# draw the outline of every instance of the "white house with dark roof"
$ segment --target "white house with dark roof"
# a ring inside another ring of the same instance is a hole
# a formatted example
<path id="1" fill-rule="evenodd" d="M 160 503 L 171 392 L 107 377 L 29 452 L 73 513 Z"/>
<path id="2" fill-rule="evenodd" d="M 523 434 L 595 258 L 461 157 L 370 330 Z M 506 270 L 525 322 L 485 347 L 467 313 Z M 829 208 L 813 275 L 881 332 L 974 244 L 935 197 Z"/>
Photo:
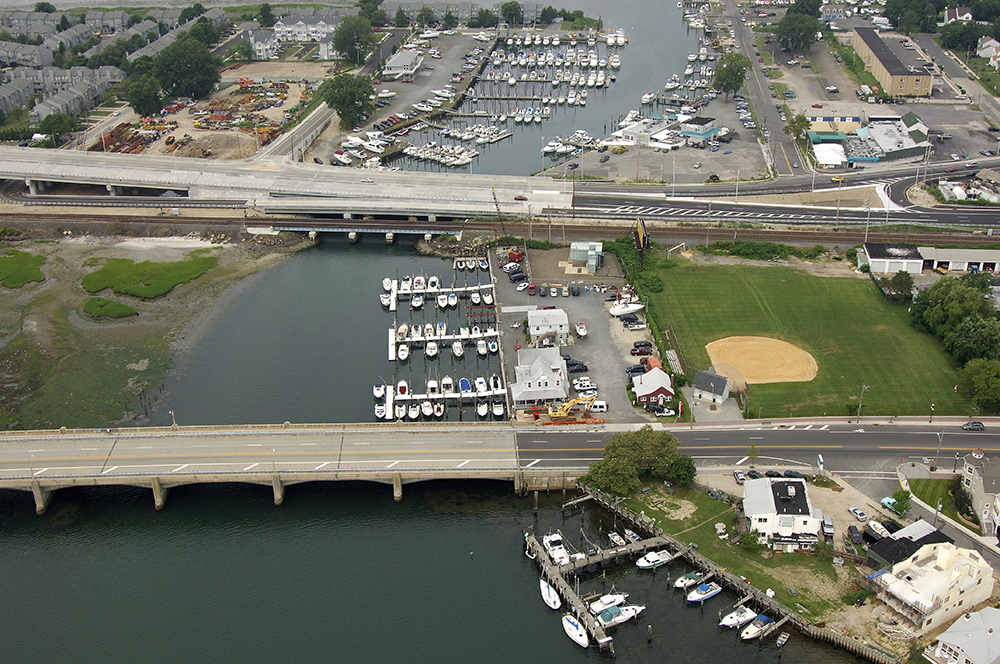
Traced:
<path id="1" fill-rule="evenodd" d="M 387 61 L 383 70 L 383 77 L 387 79 L 412 78 L 419 69 L 423 61 L 423 57 L 420 52 L 410 49 L 401 49 L 391 57 Z"/>
<path id="2" fill-rule="evenodd" d="M 743 509 L 747 518 L 748 529 L 757 531 L 763 539 L 770 540 L 775 551 L 788 552 L 809 548 L 819 542 L 819 534 L 822 522 L 822 512 L 812 506 L 808 495 L 805 481 L 800 479 L 783 479 L 762 478 L 747 480 L 744 485 Z"/>
<path id="3" fill-rule="evenodd" d="M 532 343 L 536 343 L 543 339 L 550 338 L 555 345 L 565 345 L 570 332 L 568 317 L 565 311 L 561 309 L 538 309 L 527 312 L 529 335 Z"/>
<path id="4" fill-rule="evenodd" d="M 638 402 L 642 404 L 656 404 L 663 405 L 674 398 L 675 392 L 672 382 L 672 377 L 660 368 L 654 368 L 644 374 L 632 377 L 632 386 Z"/>
<path id="5" fill-rule="evenodd" d="M 565 400 L 568 394 L 568 373 L 565 361 L 556 347 L 545 348 L 524 348 L 517 351 L 517 364 L 514 372 L 515 380 L 510 385 L 510 393 L 515 406 L 519 408 L 548 402 Z"/>
<path id="6" fill-rule="evenodd" d="M 945 9 L 944 24 L 949 24 L 957 22 L 967 23 L 973 20 L 973 15 L 970 7 L 948 7 Z"/>
<path id="7" fill-rule="evenodd" d="M 987 607 L 979 611 L 962 615 L 927 648 L 923 652 L 924 657 L 934 664 L 1000 664 L 1000 608 Z"/>
<path id="8" fill-rule="evenodd" d="M 878 243 L 870 242 L 864 244 L 857 254 L 858 267 L 868 264 L 872 274 L 894 274 L 898 272 L 905 271 L 912 275 L 921 274 L 924 259 L 916 245 L 900 243 Z"/>
<path id="9" fill-rule="evenodd" d="M 265 29 L 247 31 L 245 34 L 247 40 L 253 49 L 255 60 L 267 60 L 274 56 L 276 56 L 280 48 L 280 44 L 275 34 L 274 30 Z"/>
<path id="10" fill-rule="evenodd" d="M 697 371 L 692 385 L 694 398 L 700 400 L 710 400 L 714 403 L 721 403 L 728 399 L 730 395 L 730 387 L 728 377 L 706 371 Z"/>
<path id="11" fill-rule="evenodd" d="M 982 449 L 977 449 L 963 458 L 962 484 L 969 495 L 979 520 L 982 534 L 997 536 L 1000 531 L 1000 457 L 986 457 Z"/>

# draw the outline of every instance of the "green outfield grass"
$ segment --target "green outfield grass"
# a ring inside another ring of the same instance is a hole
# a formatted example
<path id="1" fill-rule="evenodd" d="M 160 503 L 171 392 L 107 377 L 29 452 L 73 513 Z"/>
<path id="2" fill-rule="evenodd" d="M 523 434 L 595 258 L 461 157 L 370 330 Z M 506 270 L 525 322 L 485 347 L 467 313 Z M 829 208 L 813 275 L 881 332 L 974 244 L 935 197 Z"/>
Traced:
<path id="1" fill-rule="evenodd" d="M 963 415 L 969 413 L 970 403 L 953 390 L 958 381 L 952 362 L 935 338 L 911 328 L 907 306 L 886 304 L 868 279 L 814 277 L 793 268 L 770 266 L 701 266 L 683 262 L 661 272 L 665 290 L 650 297 L 660 320 L 671 324 L 691 373 L 711 366 L 705 344 L 729 336 L 761 336 L 777 338 L 797 345 L 814 355 L 818 365 L 818 377 L 809 382 L 751 385 L 749 392 L 751 417 L 848 415 L 847 404 L 857 406 L 863 383 L 869 387 L 865 392 L 863 415 L 929 415 L 933 403 L 936 415 Z"/>

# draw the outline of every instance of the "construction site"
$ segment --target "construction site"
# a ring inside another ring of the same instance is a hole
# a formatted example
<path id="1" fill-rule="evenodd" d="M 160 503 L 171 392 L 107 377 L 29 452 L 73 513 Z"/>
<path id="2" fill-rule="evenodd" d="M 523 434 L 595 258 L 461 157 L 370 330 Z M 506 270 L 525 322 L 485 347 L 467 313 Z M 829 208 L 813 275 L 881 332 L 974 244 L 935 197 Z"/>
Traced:
<path id="1" fill-rule="evenodd" d="M 261 77 L 242 77 L 204 101 L 195 102 L 188 99 L 175 99 L 164 105 L 159 116 L 126 116 L 111 129 L 100 134 L 86 147 L 88 151 L 167 155 L 202 158 L 237 159 L 250 157 L 280 135 L 284 126 L 297 120 L 318 85 L 300 81 L 272 80 Z"/>

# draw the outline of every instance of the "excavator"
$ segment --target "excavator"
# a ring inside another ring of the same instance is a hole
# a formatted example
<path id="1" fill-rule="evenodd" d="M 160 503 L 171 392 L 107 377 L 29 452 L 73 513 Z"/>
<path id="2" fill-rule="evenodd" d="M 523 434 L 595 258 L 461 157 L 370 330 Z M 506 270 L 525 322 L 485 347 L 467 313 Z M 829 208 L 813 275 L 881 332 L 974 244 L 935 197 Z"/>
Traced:
<path id="1" fill-rule="evenodd" d="M 548 407 L 548 415 L 553 421 L 571 419 L 578 419 L 572 412 L 573 407 L 579 404 L 584 404 L 582 413 L 586 414 L 590 409 L 596 399 L 596 396 L 585 398 L 577 398 L 567 401 L 557 408 Z"/>

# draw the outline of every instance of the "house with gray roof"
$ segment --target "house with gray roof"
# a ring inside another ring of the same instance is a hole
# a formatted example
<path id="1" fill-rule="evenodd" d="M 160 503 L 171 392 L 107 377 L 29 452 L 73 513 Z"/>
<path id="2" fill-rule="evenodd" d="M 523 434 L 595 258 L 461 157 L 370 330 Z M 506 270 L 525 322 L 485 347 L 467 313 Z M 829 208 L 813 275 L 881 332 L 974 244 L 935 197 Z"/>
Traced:
<path id="1" fill-rule="evenodd" d="M 53 51 L 59 50 L 60 44 L 64 44 L 67 49 L 86 43 L 94 33 L 93 29 L 85 24 L 79 24 L 66 30 L 54 33 L 43 41 L 42 46 L 48 48 Z"/>
<path id="2" fill-rule="evenodd" d="M 973 507 L 980 522 L 981 533 L 1000 537 L 1000 457 L 987 457 L 980 447 L 964 457 L 962 472 L 962 484 L 972 500 Z"/>
<path id="3" fill-rule="evenodd" d="M 133 35 L 138 34 L 145 35 L 148 41 L 149 35 L 153 35 L 154 40 L 160 36 L 158 26 L 156 22 L 150 19 L 146 19 L 136 24 L 119 33 L 103 37 L 98 43 L 83 53 L 84 57 L 89 58 L 99 54 L 116 42 L 120 40 L 129 40 Z"/>
<path id="4" fill-rule="evenodd" d="M 710 400 L 714 403 L 721 403 L 730 397 L 730 389 L 728 377 L 706 371 L 698 371 L 695 376 L 692 386 L 695 399 L 702 400 Z"/>
<path id="5" fill-rule="evenodd" d="M 276 55 L 280 47 L 274 31 L 269 29 L 261 29 L 259 30 L 251 30 L 244 33 L 247 40 L 253 48 L 255 60 L 267 60 Z"/>
<path id="6" fill-rule="evenodd" d="M 40 68 L 52 65 L 52 50 L 43 47 L 13 42 L 0 42 L 0 61 L 6 64 Z"/>
<path id="7" fill-rule="evenodd" d="M 565 345 L 570 332 L 568 317 L 565 311 L 561 309 L 538 309 L 527 312 L 528 330 L 532 344 L 548 339 L 556 345 Z"/>
<path id="8" fill-rule="evenodd" d="M 129 18 L 128 13 L 122 10 L 113 10 L 109 11 L 93 11 L 87 12 L 84 22 L 95 30 L 101 32 L 117 32 L 122 30 L 127 26 Z"/>
<path id="9" fill-rule="evenodd" d="M 963 614 L 937 638 L 935 642 L 923 652 L 924 657 L 934 664 L 1000 664 L 1000 608 L 987 607 L 979 611 Z"/>
<path id="10" fill-rule="evenodd" d="M 568 394 L 568 373 L 566 364 L 557 347 L 524 348 L 517 351 L 517 363 L 514 373 L 515 379 L 510 385 L 511 394 L 515 407 L 519 408 L 566 399 Z"/>
<path id="11" fill-rule="evenodd" d="M 33 124 L 37 124 L 50 114 L 57 113 L 69 116 L 77 116 L 89 110 L 98 104 L 104 91 L 110 84 L 106 82 L 99 82 L 83 81 L 36 104 L 29 112 L 29 119 Z"/>
<path id="12" fill-rule="evenodd" d="M 157 24 L 162 23 L 169 29 L 174 29 L 180 25 L 181 10 L 177 9 L 151 9 L 147 11 L 147 18 Z"/>
<path id="13" fill-rule="evenodd" d="M 421 53 L 417 51 L 409 49 L 401 49 L 387 61 L 383 70 L 383 77 L 389 79 L 412 78 L 419 69 L 423 61 L 423 57 Z"/>
<path id="14" fill-rule="evenodd" d="M 63 91 L 79 83 L 87 81 L 100 85 L 105 89 L 127 78 L 123 70 L 113 66 L 103 66 L 96 69 L 81 66 L 77 66 L 66 69 L 54 67 L 47 67 L 39 69 L 23 68 L 16 68 L 7 73 L 11 82 L 20 81 L 28 81 L 33 87 L 33 94 L 41 94 L 47 96 Z"/>
<path id="15" fill-rule="evenodd" d="M 29 81 L 22 79 L 0 85 L 0 108 L 6 116 L 15 108 L 22 108 L 26 106 L 31 98 L 35 93 L 33 84 Z"/>

